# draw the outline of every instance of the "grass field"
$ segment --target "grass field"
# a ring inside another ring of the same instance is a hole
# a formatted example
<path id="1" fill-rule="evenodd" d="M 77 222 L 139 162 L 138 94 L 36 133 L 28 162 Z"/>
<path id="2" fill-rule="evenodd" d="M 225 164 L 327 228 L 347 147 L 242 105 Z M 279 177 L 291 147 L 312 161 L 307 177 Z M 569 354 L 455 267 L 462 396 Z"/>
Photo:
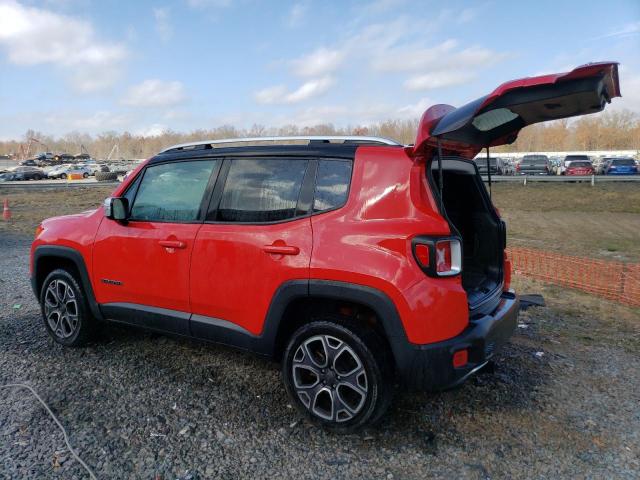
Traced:
<path id="1" fill-rule="evenodd" d="M 503 183 L 493 185 L 493 199 L 508 224 L 509 244 L 544 249 L 577 256 L 586 256 L 635 262 L 640 261 L 640 185 L 623 183 L 597 185 L 593 187 L 588 184 L 555 184 L 531 183 L 526 186 Z M 0 199 L 9 198 L 14 218 L 11 223 L 0 223 L 0 232 L 9 231 L 31 234 L 43 218 L 77 212 L 99 206 L 112 191 L 111 187 L 37 191 L 29 190 L 0 190 Z"/>

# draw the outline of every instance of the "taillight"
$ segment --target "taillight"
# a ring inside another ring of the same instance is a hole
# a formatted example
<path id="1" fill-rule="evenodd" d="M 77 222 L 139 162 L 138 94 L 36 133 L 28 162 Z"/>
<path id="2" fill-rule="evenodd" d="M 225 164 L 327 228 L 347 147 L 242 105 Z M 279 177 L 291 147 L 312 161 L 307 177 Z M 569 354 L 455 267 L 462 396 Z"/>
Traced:
<path id="1" fill-rule="evenodd" d="M 462 269 L 462 259 L 461 244 L 459 238 L 440 238 L 418 237 L 413 240 L 413 253 L 418 264 L 429 276 L 440 277 L 453 276 L 459 274 Z"/>
<path id="2" fill-rule="evenodd" d="M 446 276 L 455 275 L 461 272 L 461 250 L 459 240 L 454 239 L 437 241 L 435 246 L 436 252 L 436 271 L 439 276 Z"/>
<path id="3" fill-rule="evenodd" d="M 421 267 L 428 268 L 429 266 L 429 261 L 430 257 L 429 252 L 429 246 L 425 244 L 417 244 L 414 249 L 416 257 Z"/>

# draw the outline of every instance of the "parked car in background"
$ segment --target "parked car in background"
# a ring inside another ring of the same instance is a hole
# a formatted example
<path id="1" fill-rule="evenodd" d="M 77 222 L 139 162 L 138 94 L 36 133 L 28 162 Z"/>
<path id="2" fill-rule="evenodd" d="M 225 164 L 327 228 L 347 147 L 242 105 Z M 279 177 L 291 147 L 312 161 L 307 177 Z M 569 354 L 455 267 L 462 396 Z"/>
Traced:
<path id="1" fill-rule="evenodd" d="M 593 166 L 590 161 L 571 161 L 566 168 L 565 175 L 570 176 L 585 176 L 594 175 L 595 171 Z"/>
<path id="2" fill-rule="evenodd" d="M 91 157 L 88 153 L 82 153 L 74 156 L 73 158 L 78 161 L 86 161 L 92 158 Z"/>
<path id="3" fill-rule="evenodd" d="M 54 156 L 54 160 L 58 161 L 67 162 L 68 162 L 74 159 L 74 156 L 70 154 L 66 153 L 59 153 Z"/>
<path id="4" fill-rule="evenodd" d="M 74 164 L 66 164 L 59 166 L 52 169 L 47 173 L 48 178 L 53 179 L 65 179 L 73 173 L 81 174 L 83 178 L 87 178 L 91 175 L 91 171 L 88 167 Z"/>
<path id="5" fill-rule="evenodd" d="M 512 175 L 512 168 L 507 161 L 499 157 L 490 157 L 489 160 L 490 167 L 490 171 L 492 175 Z M 487 175 L 487 161 L 486 157 L 479 156 L 474 159 L 480 174 L 483 175 Z"/>
<path id="6" fill-rule="evenodd" d="M 521 161 L 516 167 L 517 174 L 522 175 L 549 175 L 551 171 L 549 159 L 546 155 L 533 154 L 529 155 L 524 155 Z"/>
<path id="7" fill-rule="evenodd" d="M 42 161 L 53 160 L 54 158 L 54 156 L 52 152 L 41 152 L 37 154 L 36 153 L 35 157 L 37 160 Z"/>
<path id="8" fill-rule="evenodd" d="M 612 158 L 607 163 L 605 167 L 604 174 L 609 175 L 635 175 L 639 173 L 638 165 L 633 158 Z"/>
<path id="9" fill-rule="evenodd" d="M 41 180 L 47 177 L 42 169 L 32 166 L 18 166 L 7 172 L 11 178 L 6 178 L 9 180 L 19 181 L 20 180 Z"/>
<path id="10" fill-rule="evenodd" d="M 24 166 L 36 166 L 34 167 L 40 166 L 40 162 L 33 158 L 22 161 L 22 162 L 19 163 L 19 165 Z"/>
<path id="11" fill-rule="evenodd" d="M 591 163 L 589 156 L 585 155 L 568 155 L 564 157 L 563 163 L 561 166 L 561 173 L 562 175 L 566 174 L 566 170 L 570 163 L 574 161 L 585 161 Z"/>

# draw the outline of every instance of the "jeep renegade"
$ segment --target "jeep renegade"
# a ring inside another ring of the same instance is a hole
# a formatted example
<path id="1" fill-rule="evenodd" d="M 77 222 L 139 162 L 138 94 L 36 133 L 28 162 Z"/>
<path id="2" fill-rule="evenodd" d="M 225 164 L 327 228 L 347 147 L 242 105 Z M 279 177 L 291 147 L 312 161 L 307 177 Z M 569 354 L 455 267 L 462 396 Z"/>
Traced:
<path id="1" fill-rule="evenodd" d="M 284 384 L 295 405 L 316 421 L 337 431 L 352 431 L 383 416 L 396 387 L 414 390 L 442 390 L 459 384 L 483 366 L 508 339 L 517 325 L 518 298 L 510 288 L 510 264 L 505 253 L 506 230 L 472 159 L 483 149 L 513 142 L 521 128 L 533 123 L 600 111 L 620 93 L 616 63 L 600 63 L 581 66 L 571 72 L 517 80 L 503 84 L 492 93 L 459 108 L 439 104 L 426 110 L 420 122 L 415 144 L 407 146 L 376 137 L 291 137 L 205 141 L 171 147 L 141 164 L 105 202 L 103 209 L 45 220 L 37 229 L 31 252 L 31 278 L 48 333 L 63 346 L 81 346 L 89 339 L 97 321 L 109 320 L 233 346 L 281 361 Z"/>

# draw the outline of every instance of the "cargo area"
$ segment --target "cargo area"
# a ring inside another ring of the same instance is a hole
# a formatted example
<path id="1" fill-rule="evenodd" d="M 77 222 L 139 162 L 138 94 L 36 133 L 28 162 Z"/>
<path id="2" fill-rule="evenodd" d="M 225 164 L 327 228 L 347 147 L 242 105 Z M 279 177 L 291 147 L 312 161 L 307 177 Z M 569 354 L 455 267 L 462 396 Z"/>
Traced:
<path id="1" fill-rule="evenodd" d="M 504 231 L 502 223 L 496 214 L 481 178 L 477 173 L 475 164 L 468 160 L 456 157 L 444 157 L 442 163 L 443 173 L 444 207 L 446 216 L 453 227 L 462 238 L 462 284 L 467 293 L 470 309 L 473 310 L 485 305 L 499 294 L 503 276 L 502 267 L 504 255 Z M 432 163 L 432 172 L 433 184 L 437 190 L 439 183 L 438 163 L 435 159 Z"/>

